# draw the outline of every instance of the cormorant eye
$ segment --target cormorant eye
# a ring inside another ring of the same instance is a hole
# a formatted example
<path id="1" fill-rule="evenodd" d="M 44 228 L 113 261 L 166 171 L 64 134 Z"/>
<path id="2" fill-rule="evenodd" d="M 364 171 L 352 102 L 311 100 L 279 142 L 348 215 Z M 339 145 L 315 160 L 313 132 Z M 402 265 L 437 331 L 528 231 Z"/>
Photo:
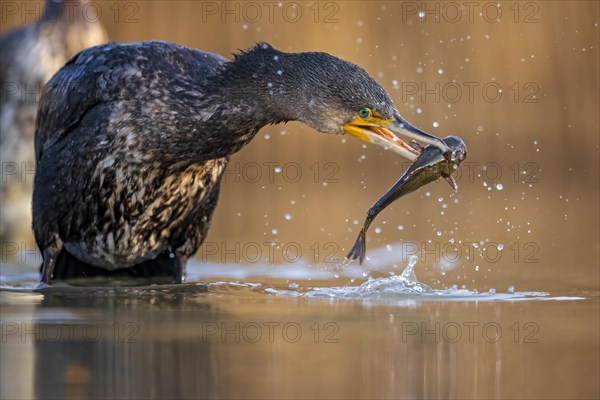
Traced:
<path id="1" fill-rule="evenodd" d="M 366 119 L 372 116 L 372 111 L 368 108 L 363 108 L 359 110 L 358 114 L 361 118 Z"/>

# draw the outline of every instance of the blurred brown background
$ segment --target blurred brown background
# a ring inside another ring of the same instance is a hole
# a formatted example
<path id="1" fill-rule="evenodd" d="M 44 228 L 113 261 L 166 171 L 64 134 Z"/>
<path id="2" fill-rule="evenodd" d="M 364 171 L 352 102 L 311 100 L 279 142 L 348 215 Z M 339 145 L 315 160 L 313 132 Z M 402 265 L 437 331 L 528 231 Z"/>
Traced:
<path id="1" fill-rule="evenodd" d="M 469 153 L 461 173 L 457 195 L 445 182 L 437 182 L 396 203 L 377 218 L 368 235 L 370 250 L 403 240 L 425 245 L 438 255 L 423 255 L 419 275 L 425 279 L 480 288 L 523 281 L 529 276 L 531 290 L 560 286 L 566 273 L 580 285 L 598 283 L 599 103 L 599 3 L 586 1 L 556 2 L 482 2 L 470 6 L 462 2 L 387 2 L 365 1 L 331 2 L 213 2 L 191 1 L 98 1 L 87 11 L 91 19 L 98 15 L 113 41 L 165 40 L 229 56 L 262 40 L 286 52 L 324 51 L 353 62 L 363 67 L 388 90 L 401 113 L 412 123 L 436 135 L 458 134 L 466 141 Z M 367 209 L 396 181 L 408 163 L 395 155 L 349 138 L 322 136 L 297 123 L 264 128 L 249 146 L 232 158 L 208 241 L 219 249 L 201 257 L 217 262 L 253 261 L 255 253 L 242 251 L 255 242 L 263 247 L 263 259 L 270 255 L 263 242 L 297 243 L 305 262 L 314 263 L 316 268 L 329 268 L 336 263 L 324 256 L 341 259 L 353 243 Z M 2 1 L 1 32 L 33 20 L 42 3 Z M 442 276 L 436 266 L 444 260 L 442 249 L 453 241 L 462 241 L 459 267 Z M 500 254 L 480 252 L 487 242 L 504 245 Z M 273 264 L 284 262 L 283 247 L 275 248 Z M 482 242 L 468 260 L 466 242 Z M 536 284 L 538 275 L 545 275 L 544 284 Z M 236 256 L 226 252 L 237 245 Z"/>

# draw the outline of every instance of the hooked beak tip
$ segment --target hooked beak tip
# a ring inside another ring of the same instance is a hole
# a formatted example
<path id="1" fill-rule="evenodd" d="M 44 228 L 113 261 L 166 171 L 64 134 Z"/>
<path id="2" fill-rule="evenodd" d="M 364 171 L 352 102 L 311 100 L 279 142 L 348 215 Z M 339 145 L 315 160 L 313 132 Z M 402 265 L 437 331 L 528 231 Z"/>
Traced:
<path id="1" fill-rule="evenodd" d="M 421 130 L 411 124 L 405 120 L 397 113 L 389 124 L 389 129 L 396 133 L 407 137 L 415 141 L 419 141 L 429 145 L 435 146 L 445 153 L 449 150 L 448 146 L 439 138 Z"/>

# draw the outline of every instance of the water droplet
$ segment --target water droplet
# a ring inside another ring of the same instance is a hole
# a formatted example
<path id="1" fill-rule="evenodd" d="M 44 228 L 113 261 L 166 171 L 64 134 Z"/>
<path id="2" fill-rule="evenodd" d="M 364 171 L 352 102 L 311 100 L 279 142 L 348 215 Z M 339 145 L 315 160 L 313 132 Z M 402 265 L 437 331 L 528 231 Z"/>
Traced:
<path id="1" fill-rule="evenodd" d="M 278 234 L 278 230 L 276 229 L 272 229 L 272 231 L 271 231 L 273 235 L 277 235 Z"/>
<path id="2" fill-rule="evenodd" d="M 439 123 L 437 122 L 433 122 L 433 127 L 437 128 L 438 126 L 439 128 Z"/>
<path id="3" fill-rule="evenodd" d="M 291 283 L 287 286 L 292 289 L 296 289 L 300 286 L 296 283 L 294 282 Z"/>
<path id="4" fill-rule="evenodd" d="M 497 191 L 498 190 L 502 190 L 503 189 L 503 185 L 500 183 L 499 182 L 496 186 Z"/>
<path id="5" fill-rule="evenodd" d="M 490 288 L 489 291 L 490 294 L 494 294 L 496 293 L 496 289 L 494 288 Z"/>
<path id="6" fill-rule="evenodd" d="M 508 288 L 507 292 L 510 294 L 514 294 L 515 289 L 513 285 L 510 285 Z"/>
<path id="7" fill-rule="evenodd" d="M 284 218 L 289 221 L 289 220 L 293 219 L 292 218 L 291 214 L 287 213 L 284 215 Z"/>
<path id="8" fill-rule="evenodd" d="M 378 234 L 382 232 L 382 231 L 381 227 L 376 227 L 374 231 L 374 232 Z"/>

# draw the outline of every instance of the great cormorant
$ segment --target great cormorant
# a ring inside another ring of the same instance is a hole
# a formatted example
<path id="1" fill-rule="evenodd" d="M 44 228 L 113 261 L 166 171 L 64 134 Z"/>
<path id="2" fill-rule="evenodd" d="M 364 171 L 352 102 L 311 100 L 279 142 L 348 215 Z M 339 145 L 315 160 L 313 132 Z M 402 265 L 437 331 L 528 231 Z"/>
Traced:
<path id="1" fill-rule="evenodd" d="M 296 120 L 326 134 L 349 134 L 361 140 L 382 145 L 414 161 L 422 148 L 415 140 L 449 151 L 444 141 L 419 130 L 402 119 L 386 91 L 360 67 L 325 53 L 284 53 L 263 42 L 229 60 L 221 56 L 159 41 L 137 43 L 111 43 L 84 50 L 65 65 L 45 87 L 40 104 L 35 141 L 37 167 L 33 199 L 33 227 L 38 245 L 43 254 L 42 283 L 57 278 L 103 274 L 153 275 L 170 273 L 176 283 L 183 280 L 186 260 L 194 254 L 205 239 L 218 198 L 220 181 L 230 156 L 250 142 L 264 125 Z"/>
<path id="2" fill-rule="evenodd" d="M 84 8 L 88 0 L 77 1 L 71 0 L 47 0 L 37 23 L 20 27 L 8 32 L 0 37 L 0 86 L 2 93 L 0 100 L 0 158 L 2 162 L 2 180 L 0 184 L 0 238 L 3 245 L 10 243 L 19 245 L 33 243 L 31 231 L 31 202 L 35 161 L 34 146 L 35 118 L 39 100 L 44 84 L 72 57 L 83 49 L 106 42 L 107 37 L 100 21 L 91 22 L 85 19 Z M 25 7 L 25 3 L 15 4 L 18 8 Z"/>

